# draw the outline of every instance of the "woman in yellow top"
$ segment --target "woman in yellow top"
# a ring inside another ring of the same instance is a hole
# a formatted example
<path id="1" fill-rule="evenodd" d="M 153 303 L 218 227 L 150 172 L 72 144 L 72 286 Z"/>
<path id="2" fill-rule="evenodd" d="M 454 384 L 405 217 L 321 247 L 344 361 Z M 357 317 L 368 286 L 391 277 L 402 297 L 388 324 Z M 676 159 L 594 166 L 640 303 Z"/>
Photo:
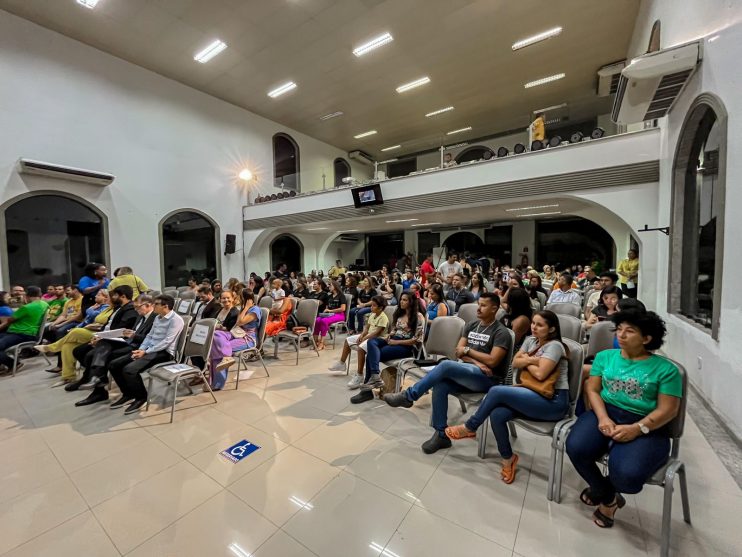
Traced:
<path id="1" fill-rule="evenodd" d="M 115 278 L 108 284 L 108 290 L 111 291 L 117 287 L 124 285 L 131 286 L 133 291 L 133 295 L 132 299 L 136 299 L 141 294 L 151 290 L 148 286 L 141 278 L 134 274 L 132 268 L 124 266 L 117 269 L 115 273 L 114 272 Z"/>
<path id="2" fill-rule="evenodd" d="M 620 285 L 624 294 L 632 298 L 637 298 L 637 287 L 639 265 L 638 252 L 635 248 L 628 251 L 628 258 L 621 261 L 618 266 L 617 273 L 620 278 Z"/>
<path id="3" fill-rule="evenodd" d="M 66 335 L 56 342 L 45 345 L 39 345 L 35 347 L 38 351 L 45 353 L 61 353 L 62 366 L 61 381 L 52 386 L 59 386 L 77 379 L 75 361 L 73 353 L 75 347 L 89 343 L 92 339 L 95 332 L 103 329 L 114 310 L 107 289 L 100 289 L 95 298 L 95 304 L 86 310 L 86 318 L 79 326 L 70 330 Z"/>

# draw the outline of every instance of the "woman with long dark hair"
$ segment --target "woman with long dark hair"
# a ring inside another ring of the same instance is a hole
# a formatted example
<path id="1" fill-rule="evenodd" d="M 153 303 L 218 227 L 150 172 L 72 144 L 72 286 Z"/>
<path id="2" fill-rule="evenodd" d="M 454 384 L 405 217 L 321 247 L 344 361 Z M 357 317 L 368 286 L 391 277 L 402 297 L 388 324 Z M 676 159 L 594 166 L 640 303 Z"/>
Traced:
<path id="1" fill-rule="evenodd" d="M 533 311 L 528 294 L 523 288 L 510 288 L 508 291 L 508 313 L 501 320 L 506 327 L 512 330 L 515 336 L 514 352 L 517 352 L 531 329 L 531 323 Z"/>
<path id="2" fill-rule="evenodd" d="M 470 291 L 474 297 L 474 300 L 477 301 L 482 293 L 487 291 L 485 281 L 483 275 L 479 272 L 475 272 L 471 277 L 469 288 Z"/>
<path id="3" fill-rule="evenodd" d="M 325 345 L 324 340 L 329 331 L 330 325 L 335 323 L 344 321 L 346 309 L 346 299 L 341 289 L 339 281 L 331 281 L 328 295 L 326 305 L 323 311 L 319 313 L 316 319 L 314 330 L 315 336 L 314 340 L 318 350 L 325 350 Z"/>
<path id="4" fill-rule="evenodd" d="M 565 416 L 569 407 L 568 349 L 562 340 L 558 317 L 551 311 L 546 310 L 535 313 L 531 328 L 532 336 L 527 338 L 513 360 L 513 367 L 520 370 L 512 386 L 499 385 L 492 387 L 475 413 L 464 425 L 450 427 L 445 430 L 446 435 L 453 440 L 475 437 L 476 431 L 488 417 L 497 442 L 498 450 L 502 458 L 501 480 L 509 484 L 515 479 L 519 457 L 511 448 L 509 435 L 508 422 L 517 417 L 546 421 L 557 421 Z"/>

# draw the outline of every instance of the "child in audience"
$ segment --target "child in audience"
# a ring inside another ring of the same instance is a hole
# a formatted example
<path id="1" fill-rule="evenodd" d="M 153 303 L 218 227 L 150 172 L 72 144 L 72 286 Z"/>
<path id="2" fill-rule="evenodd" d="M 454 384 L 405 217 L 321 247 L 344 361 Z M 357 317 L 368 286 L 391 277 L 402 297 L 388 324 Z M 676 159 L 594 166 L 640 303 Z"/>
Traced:
<path id="1" fill-rule="evenodd" d="M 286 291 L 282 287 L 282 280 L 279 278 L 275 278 L 271 284 L 272 288 L 269 295 L 273 300 L 272 309 L 280 309 L 283 302 L 284 298 L 286 298 Z"/>

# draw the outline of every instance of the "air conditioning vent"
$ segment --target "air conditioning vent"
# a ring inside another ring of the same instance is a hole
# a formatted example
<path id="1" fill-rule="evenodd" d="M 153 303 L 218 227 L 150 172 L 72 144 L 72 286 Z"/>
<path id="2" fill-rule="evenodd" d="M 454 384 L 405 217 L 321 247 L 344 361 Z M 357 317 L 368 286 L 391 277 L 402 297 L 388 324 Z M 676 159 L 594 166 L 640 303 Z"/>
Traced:
<path id="1" fill-rule="evenodd" d="M 362 237 L 358 235 L 342 234 L 333 241 L 340 242 L 353 243 L 357 243 L 362 241 Z"/>
<path id="2" fill-rule="evenodd" d="M 18 171 L 23 174 L 36 175 L 40 175 L 60 179 L 104 186 L 110 185 L 115 179 L 114 175 L 107 173 L 71 167 L 50 163 L 21 158 L 18 162 Z"/>
<path id="3" fill-rule="evenodd" d="M 370 166 L 374 166 L 374 161 L 371 155 L 359 150 L 355 150 L 348 153 L 348 157 L 353 160 L 356 160 L 362 163 Z"/>
<path id="4" fill-rule="evenodd" d="M 596 92 L 598 96 L 605 97 L 616 93 L 621 72 L 626 66 L 626 61 L 624 60 L 619 62 L 605 66 L 599 69 L 597 73 L 598 79 L 597 90 Z"/>

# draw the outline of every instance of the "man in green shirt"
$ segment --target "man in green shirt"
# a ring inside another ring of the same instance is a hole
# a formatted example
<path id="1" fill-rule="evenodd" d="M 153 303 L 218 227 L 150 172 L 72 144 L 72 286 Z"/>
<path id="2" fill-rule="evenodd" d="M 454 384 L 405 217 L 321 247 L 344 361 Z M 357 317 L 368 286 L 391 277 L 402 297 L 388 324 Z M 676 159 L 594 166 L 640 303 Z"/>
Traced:
<path id="1" fill-rule="evenodd" d="M 43 320 L 49 304 L 41 300 L 42 293 L 39 287 L 32 286 L 27 288 L 26 293 L 27 303 L 19 308 L 6 322 L 2 327 L 7 327 L 5 332 L 0 333 L 0 366 L 4 366 L 8 369 L 12 369 L 15 361 L 4 352 L 9 348 L 23 342 L 38 340 L 39 327 L 43 326 Z"/>
<path id="2" fill-rule="evenodd" d="M 47 318 L 48 321 L 54 321 L 61 313 L 68 299 L 65 294 L 65 285 L 55 285 L 54 290 L 55 298 L 48 301 L 49 311 Z"/>

